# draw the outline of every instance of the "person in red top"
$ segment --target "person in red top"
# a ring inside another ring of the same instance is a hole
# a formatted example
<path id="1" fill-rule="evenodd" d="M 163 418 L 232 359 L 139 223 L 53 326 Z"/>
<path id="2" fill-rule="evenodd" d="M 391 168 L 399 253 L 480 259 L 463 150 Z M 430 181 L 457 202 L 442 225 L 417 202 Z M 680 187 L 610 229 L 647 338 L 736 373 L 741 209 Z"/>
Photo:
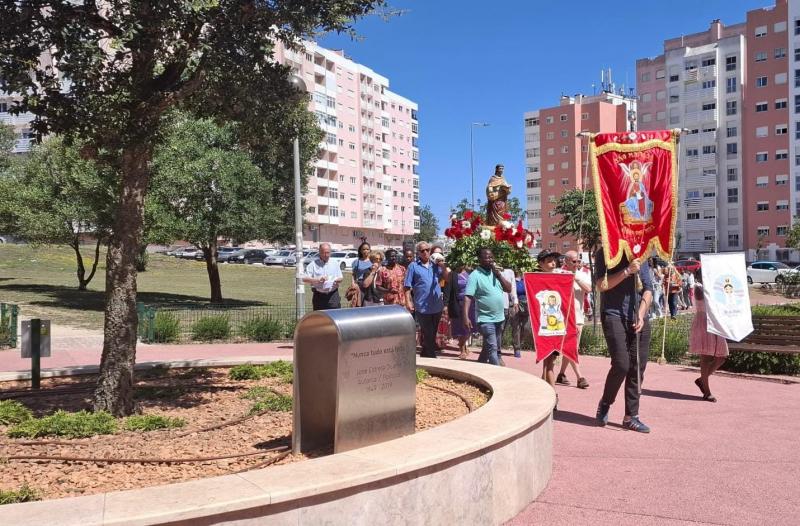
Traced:
<path id="1" fill-rule="evenodd" d="M 386 250 L 387 265 L 378 272 L 375 285 L 379 292 L 383 293 L 383 299 L 384 305 L 389 305 L 396 304 L 406 307 L 406 299 L 404 289 L 404 284 L 406 269 L 402 265 L 398 264 L 398 255 L 397 251 L 393 249 Z"/>

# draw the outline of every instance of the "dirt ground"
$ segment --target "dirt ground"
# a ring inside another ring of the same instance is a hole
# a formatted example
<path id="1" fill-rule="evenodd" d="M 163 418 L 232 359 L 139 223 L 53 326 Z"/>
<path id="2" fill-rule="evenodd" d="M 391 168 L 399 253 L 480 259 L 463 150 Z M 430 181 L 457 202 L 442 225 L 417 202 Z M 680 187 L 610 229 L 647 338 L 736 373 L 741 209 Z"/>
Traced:
<path id="1" fill-rule="evenodd" d="M 274 378 L 251 381 L 235 381 L 228 378 L 227 368 L 159 371 L 149 376 L 138 375 L 137 401 L 143 413 L 185 419 L 186 426 L 179 429 L 138 432 L 120 430 L 117 434 L 96 436 L 88 439 L 41 438 L 33 439 L 12 439 L 5 436 L 9 426 L 0 426 L 0 490 L 16 490 L 26 483 L 43 498 L 55 498 L 129 489 L 222 475 L 302 460 L 306 457 L 287 454 L 291 444 L 292 413 L 271 411 L 245 419 L 253 402 L 241 396 L 251 387 L 262 386 L 290 396 L 292 387 Z M 469 412 L 465 397 L 475 409 L 487 401 L 488 395 L 474 386 L 431 376 L 416 388 L 416 429 L 420 431 L 450 421 Z M 59 379 L 42 380 L 43 395 L 15 394 L 14 390 L 27 388 L 26 383 L 7 382 L 0 385 L 0 399 L 15 398 L 39 416 L 49 414 L 57 408 L 73 411 L 90 408 L 93 380 L 90 376 Z M 68 457 L 81 460 L 50 460 L 18 457 L 38 457 L 42 456 Z M 147 462 L 110 462 L 114 459 L 151 460 Z M 240 455 L 230 458 L 210 458 Z"/>

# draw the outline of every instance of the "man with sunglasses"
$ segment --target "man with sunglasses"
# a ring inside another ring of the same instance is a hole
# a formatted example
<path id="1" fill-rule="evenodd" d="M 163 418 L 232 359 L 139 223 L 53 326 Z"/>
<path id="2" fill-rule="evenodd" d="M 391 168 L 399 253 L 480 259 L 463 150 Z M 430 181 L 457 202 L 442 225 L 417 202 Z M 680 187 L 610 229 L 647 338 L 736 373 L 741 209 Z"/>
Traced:
<path id="1" fill-rule="evenodd" d="M 444 258 L 439 259 L 435 264 L 431 259 L 431 246 L 426 242 L 422 241 L 417 244 L 417 260 L 409 265 L 406 274 L 404 284 L 407 308 L 414 315 L 422 333 L 422 357 L 436 358 L 436 332 L 444 306 L 440 284 L 440 280 L 448 280 L 450 271 L 446 265 Z"/>

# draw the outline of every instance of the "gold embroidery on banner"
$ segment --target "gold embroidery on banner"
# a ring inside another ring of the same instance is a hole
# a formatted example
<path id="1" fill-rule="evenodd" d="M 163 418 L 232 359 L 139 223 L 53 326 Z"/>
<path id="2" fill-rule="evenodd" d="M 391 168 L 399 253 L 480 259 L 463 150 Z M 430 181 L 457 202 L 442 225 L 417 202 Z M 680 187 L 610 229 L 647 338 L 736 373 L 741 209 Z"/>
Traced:
<path id="1" fill-rule="evenodd" d="M 646 254 L 653 248 L 661 258 L 671 262 L 674 248 L 674 235 L 677 221 L 678 169 L 678 162 L 676 153 L 677 136 L 676 132 L 671 130 L 669 141 L 654 139 L 634 144 L 623 144 L 610 142 L 598 147 L 595 142 L 595 133 L 590 138 L 590 151 L 592 175 L 601 233 L 601 239 L 606 240 L 603 244 L 604 259 L 608 268 L 615 266 L 621 262 L 623 252 L 629 261 L 634 259 L 631 247 L 627 241 L 620 235 L 618 250 L 612 259 L 611 254 L 611 247 L 608 241 L 609 236 L 601 190 L 598 156 L 611 152 L 631 153 L 640 152 L 653 148 L 660 148 L 670 152 L 671 156 L 672 218 L 671 233 L 669 237 L 667 251 L 662 246 L 658 236 L 654 236 L 644 248 L 641 253 Z"/>

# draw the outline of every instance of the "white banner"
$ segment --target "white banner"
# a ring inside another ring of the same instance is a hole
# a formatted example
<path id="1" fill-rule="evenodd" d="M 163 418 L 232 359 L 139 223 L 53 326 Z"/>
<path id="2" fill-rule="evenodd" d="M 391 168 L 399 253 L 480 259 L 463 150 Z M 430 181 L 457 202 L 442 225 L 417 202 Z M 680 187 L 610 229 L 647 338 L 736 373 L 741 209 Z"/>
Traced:
<path id="1" fill-rule="evenodd" d="M 708 331 L 734 341 L 739 342 L 753 331 L 752 319 L 747 281 L 745 253 L 722 253 L 720 254 L 701 254 L 701 267 Z"/>

